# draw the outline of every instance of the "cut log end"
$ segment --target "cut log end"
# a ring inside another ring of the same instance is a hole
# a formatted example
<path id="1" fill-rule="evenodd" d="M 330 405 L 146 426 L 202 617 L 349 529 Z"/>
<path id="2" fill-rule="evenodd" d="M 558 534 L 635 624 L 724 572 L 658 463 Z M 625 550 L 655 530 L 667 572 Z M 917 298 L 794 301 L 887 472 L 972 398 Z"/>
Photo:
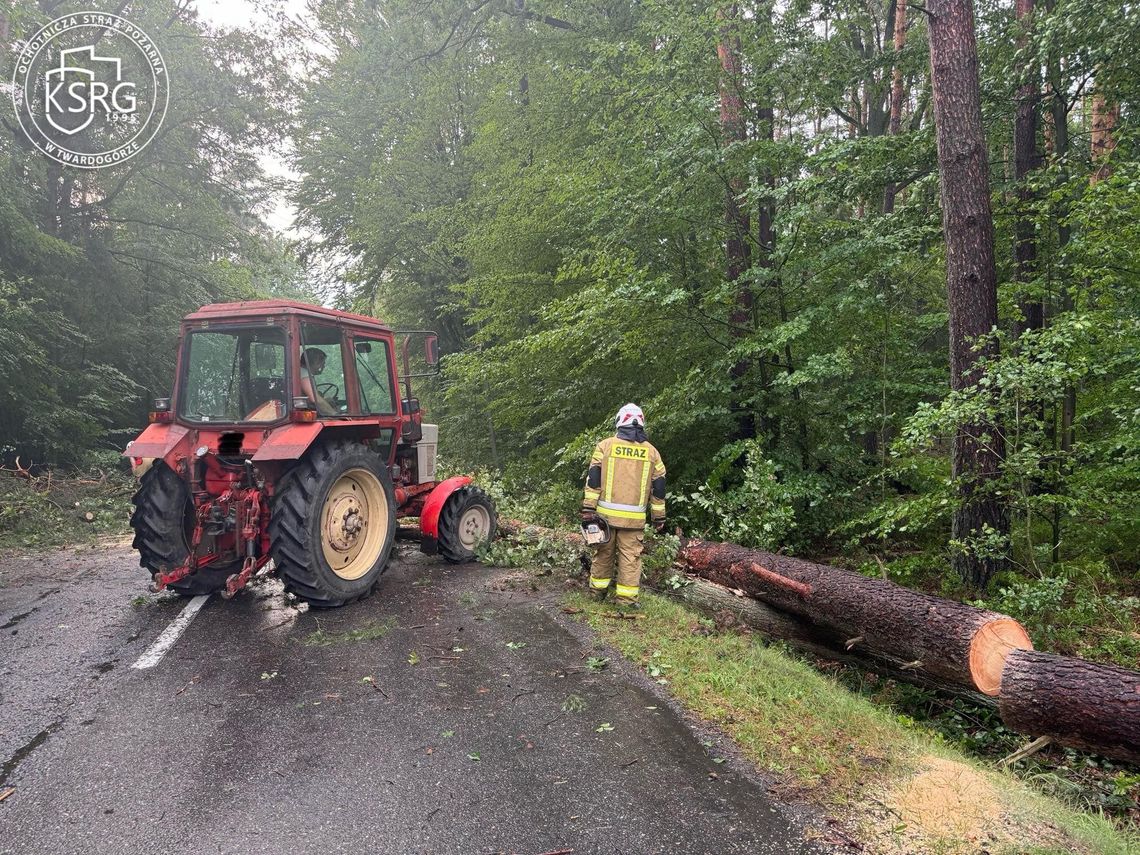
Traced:
<path id="1" fill-rule="evenodd" d="M 992 697 L 998 696 L 1001 685 L 1002 674 L 1007 657 L 1014 650 L 1033 650 L 1033 645 L 1024 627 L 1014 619 L 1000 619 L 987 622 L 976 633 L 970 643 L 969 666 L 971 677 L 978 690 Z"/>

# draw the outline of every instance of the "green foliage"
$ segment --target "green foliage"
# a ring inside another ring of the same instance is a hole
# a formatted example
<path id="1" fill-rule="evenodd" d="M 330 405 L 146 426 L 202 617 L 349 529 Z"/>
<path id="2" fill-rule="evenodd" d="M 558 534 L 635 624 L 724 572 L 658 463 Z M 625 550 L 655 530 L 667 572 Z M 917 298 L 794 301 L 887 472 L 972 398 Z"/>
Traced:
<path id="1" fill-rule="evenodd" d="M 121 165 L 95 170 L 72 170 L 57 165 L 28 146 L 16 122 L 6 122 L 0 136 L 0 171 L 5 189 L 0 205 L 0 406 L 0 458 L 75 466 L 91 448 L 119 449 L 137 432 L 153 397 L 170 393 L 178 318 L 203 303 L 298 292 L 299 270 L 281 243 L 254 215 L 267 204 L 270 188 L 256 158 L 280 139 L 284 114 L 280 93 L 287 90 L 283 45 L 248 31 L 215 31 L 187 7 L 172 11 L 168 3 L 146 0 L 130 4 L 128 17 L 154 37 L 176 82 L 161 132 L 144 150 Z M 81 2 L 26 5 L 26 10 L 7 20 L 6 38 L 24 38 L 55 17 L 90 8 Z M 6 66 L 17 53 L 9 49 Z"/>
<path id="2" fill-rule="evenodd" d="M 576 571 L 579 565 L 578 558 L 579 548 L 569 543 L 564 539 L 553 538 L 535 534 L 528 534 L 525 530 L 516 538 L 502 538 L 477 546 L 476 555 L 481 562 L 502 567 L 527 567 L 539 569 L 549 573 L 556 570 L 568 574 Z"/>
<path id="3" fill-rule="evenodd" d="M 670 572 L 680 548 L 680 540 L 676 535 L 665 533 L 663 534 L 655 534 L 646 539 L 646 547 L 643 559 L 643 569 L 646 575 L 652 578 Z"/>
<path id="4" fill-rule="evenodd" d="M 905 47 L 897 56 L 889 39 L 888 4 L 764 4 L 736 19 L 711 6 L 647 3 L 599 8 L 583 3 L 463 6 L 351 1 L 318 11 L 318 29 L 333 50 L 315 57 L 298 105 L 296 202 L 313 235 L 305 250 L 348 258 L 348 278 L 327 295 L 343 306 L 442 329 L 443 377 L 422 391 L 455 471 L 482 469 L 503 514 L 557 527 L 574 525 L 590 448 L 609 432 L 618 405 L 637 400 L 669 469 L 669 518 L 690 534 L 799 553 L 832 552 L 838 545 L 874 553 L 892 579 L 957 594 L 945 570 L 957 550 L 1010 558 L 1011 577 L 998 583 L 1072 577 L 1074 567 L 1112 566 L 1099 583 L 1107 596 L 1133 596 L 1140 555 L 1140 382 L 1138 162 L 1130 106 L 1116 128 L 1111 174 L 1090 183 L 1088 86 L 1127 106 L 1140 95 L 1140 67 L 1131 46 L 1138 14 L 1122 0 L 1096 7 L 1065 0 L 1037 9 L 1026 46 L 1009 4 L 977 4 L 983 116 L 989 140 L 999 282 L 998 354 L 981 364 L 974 387 L 948 395 L 947 315 L 925 16 L 910 14 Z M 1008 453 L 1000 478 L 987 486 L 1009 507 L 1011 528 L 950 537 L 961 486 L 951 478 L 950 453 L 958 424 L 979 418 L 998 425 Z M 1067 93 L 1069 150 L 1051 156 L 1020 188 L 1001 166 L 1008 156 L 1016 85 L 1032 66 L 1043 68 L 1053 92 Z M 717 42 L 739 36 L 746 139 L 727 144 L 719 116 L 722 75 Z M 734 280 L 726 268 L 725 187 L 749 214 L 748 257 Z M 1015 282 L 1012 245 L 1019 216 L 1037 239 L 1037 266 Z M 899 133 L 888 133 L 887 93 L 897 64 L 907 95 Z M 1029 299 L 1042 300 L 1048 325 L 1015 335 Z M 496 561 L 553 561 L 517 544 L 493 547 Z M 1067 388 L 1076 390 L 1076 416 L 1071 444 L 1060 427 Z M 1123 656 L 1129 643 L 1104 640 L 1097 655 Z M 757 230 L 762 211 L 773 215 L 771 244 Z M 882 204 L 887 184 L 898 185 L 893 212 Z"/>
<path id="5" fill-rule="evenodd" d="M 1106 568 L 1065 566 L 1061 570 L 1069 574 L 1028 580 L 1016 580 L 1000 588 L 983 602 L 987 607 L 1010 614 L 1024 624 L 1039 647 L 1134 668 L 1140 657 L 1140 597 L 1120 595 L 1111 591 L 1113 576 Z"/>
<path id="6" fill-rule="evenodd" d="M 778 477 L 779 468 L 770 460 L 764 458 L 760 444 L 755 439 L 727 445 L 714 458 L 711 471 L 704 484 L 688 496 L 675 497 L 674 501 L 683 508 L 695 532 L 712 539 L 769 549 L 779 548 L 793 540 L 796 524 L 794 484 Z M 743 456 L 743 466 L 737 466 Z"/>

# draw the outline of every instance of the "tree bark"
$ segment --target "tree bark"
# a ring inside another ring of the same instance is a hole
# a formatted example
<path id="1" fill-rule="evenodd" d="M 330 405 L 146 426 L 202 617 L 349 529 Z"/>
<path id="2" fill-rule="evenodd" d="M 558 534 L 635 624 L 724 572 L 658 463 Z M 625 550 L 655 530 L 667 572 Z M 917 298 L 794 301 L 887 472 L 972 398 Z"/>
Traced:
<path id="1" fill-rule="evenodd" d="M 752 329 L 754 298 L 752 288 L 747 281 L 740 282 L 741 276 L 749 270 L 750 258 L 749 236 L 751 219 L 739 201 L 746 186 L 743 174 L 731 174 L 726 183 L 725 221 L 727 228 L 726 251 L 726 280 L 738 284 L 730 319 L 732 338 L 737 339 L 746 337 Z M 747 140 L 747 130 L 741 93 L 741 42 L 736 28 L 739 17 L 738 7 L 733 3 L 718 9 L 717 14 L 720 29 L 717 51 L 721 72 L 719 87 L 719 118 L 723 144 L 727 147 Z M 731 410 L 736 414 L 737 427 L 735 439 L 755 438 L 755 422 L 750 407 L 744 402 L 745 382 L 750 366 L 749 360 L 740 360 L 731 368 L 732 388 Z"/>
<path id="2" fill-rule="evenodd" d="M 1119 119 L 1120 109 L 1119 104 L 1108 102 L 1101 91 L 1097 90 L 1092 97 L 1091 150 L 1094 170 L 1090 178 L 1091 186 L 1112 175 L 1111 165 L 1108 160 L 1116 145 L 1114 132 Z"/>
<path id="3" fill-rule="evenodd" d="M 1020 732 L 1035 736 L 1049 736 L 1061 744 L 1089 750 L 1117 760 L 1140 764 L 1140 672 L 1032 650 L 1017 650 L 1008 655 L 1001 682 L 999 712 L 1006 725 Z"/>
<path id="4" fill-rule="evenodd" d="M 904 85 L 901 61 L 901 55 L 905 45 L 907 0 L 896 0 L 893 37 L 894 51 L 894 59 L 890 99 L 890 106 L 888 130 L 891 137 L 900 134 L 902 109 L 904 97 Z M 893 213 L 897 191 L 896 182 L 888 182 L 884 196 L 883 213 Z"/>
<path id="5" fill-rule="evenodd" d="M 1068 104 L 1066 100 L 1060 59 L 1050 59 L 1048 67 L 1049 81 L 1047 88 L 1050 106 L 1046 128 L 1046 144 L 1058 167 L 1058 186 L 1064 187 L 1068 179 L 1067 159 L 1069 151 Z M 1071 471 L 1070 461 L 1073 445 L 1076 408 L 1076 388 L 1070 381 L 1065 387 L 1059 415 L 1060 424 L 1055 434 L 1059 461 L 1058 475 L 1062 490 Z M 1060 260 L 1058 267 L 1064 266 L 1065 250 L 1071 238 L 1071 228 L 1068 223 L 1069 200 L 1064 196 L 1053 215 L 1057 225 L 1057 247 Z M 1062 526 L 1062 502 L 1055 502 L 1053 509 L 1052 532 L 1052 559 L 1055 564 L 1061 560 Z M 1062 269 L 1060 275 L 1060 311 L 1065 314 L 1073 309 L 1073 293 L 1067 270 Z"/>
<path id="6" fill-rule="evenodd" d="M 930 56 L 944 233 L 946 245 L 951 375 L 951 388 L 956 391 L 967 389 L 978 381 L 977 364 L 980 358 L 997 356 L 997 344 L 988 338 L 997 325 L 996 275 L 986 142 L 982 123 L 972 0 L 932 0 L 928 3 Z M 961 544 L 951 561 L 964 582 L 982 590 L 1003 564 L 1003 559 L 976 548 L 971 541 L 991 531 L 1003 536 L 1009 531 L 1006 509 L 992 489 L 1001 472 L 1004 447 L 1002 435 L 994 424 L 984 421 L 959 425 L 954 441 L 951 470 L 958 486 L 959 502 L 953 516 L 952 537 Z"/>
<path id="7" fill-rule="evenodd" d="M 912 591 L 887 581 L 868 578 L 852 572 L 734 545 L 688 539 L 677 558 L 679 566 L 710 581 L 741 590 L 785 612 L 808 619 L 813 624 L 847 639 L 862 638 L 857 651 L 906 663 L 910 669 L 932 678 L 974 688 L 987 695 L 996 694 L 1005 657 L 1011 649 L 1033 647 L 1023 626 L 1007 616 L 949 600 Z"/>
<path id="8" fill-rule="evenodd" d="M 1025 185 L 1030 173 L 1040 168 L 1042 160 L 1037 144 L 1038 116 L 1040 97 L 1040 70 L 1035 64 L 1028 68 L 1015 96 L 1016 109 L 1014 125 L 1014 162 L 1019 204 L 1015 225 L 1015 279 L 1024 285 L 1035 277 L 1037 268 L 1037 241 L 1033 222 L 1027 209 L 1034 196 Z M 1042 328 L 1044 323 L 1043 303 L 1039 297 L 1023 298 L 1021 308 L 1023 319 L 1018 324 L 1014 334 L 1019 335 L 1024 331 Z M 1034 12 L 1034 0 L 1015 0 L 1015 16 L 1021 28 L 1018 39 L 1019 52 L 1027 46 Z"/>
<path id="9" fill-rule="evenodd" d="M 795 649 L 819 659 L 836 662 L 872 672 L 899 682 L 904 682 L 962 697 L 981 705 L 996 706 L 995 699 L 957 684 L 941 680 L 919 670 L 903 668 L 908 662 L 874 654 L 862 649 L 861 642 L 781 611 L 751 597 L 742 597 L 725 587 L 699 578 L 690 578 L 692 583 L 674 591 L 664 590 L 659 592 L 678 598 L 715 616 L 730 613 L 732 618 L 769 639 L 785 642 Z M 848 651 L 847 644 L 854 642 Z"/>

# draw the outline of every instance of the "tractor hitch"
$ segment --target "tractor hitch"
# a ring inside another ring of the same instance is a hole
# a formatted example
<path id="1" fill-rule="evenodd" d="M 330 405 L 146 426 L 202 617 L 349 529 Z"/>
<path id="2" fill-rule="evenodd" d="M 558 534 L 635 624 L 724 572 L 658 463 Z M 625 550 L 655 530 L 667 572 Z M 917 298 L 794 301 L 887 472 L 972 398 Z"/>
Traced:
<path id="1" fill-rule="evenodd" d="M 230 599 L 248 584 L 253 575 L 268 562 L 270 556 L 266 555 L 259 558 L 247 557 L 243 563 L 242 570 L 238 573 L 230 575 L 227 579 L 222 595 L 224 599 Z"/>
<path id="2" fill-rule="evenodd" d="M 153 581 L 149 588 L 151 593 L 159 593 L 167 587 L 178 582 L 202 568 L 214 562 L 217 558 L 216 554 L 209 554 L 197 560 L 192 555 L 180 566 L 168 572 L 161 572 L 153 574 Z"/>

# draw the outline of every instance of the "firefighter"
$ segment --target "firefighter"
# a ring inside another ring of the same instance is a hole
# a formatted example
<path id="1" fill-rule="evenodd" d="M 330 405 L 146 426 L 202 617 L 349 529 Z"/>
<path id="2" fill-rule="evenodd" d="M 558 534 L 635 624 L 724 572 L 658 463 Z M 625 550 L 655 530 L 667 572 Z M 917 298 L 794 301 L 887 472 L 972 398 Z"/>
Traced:
<path id="1" fill-rule="evenodd" d="M 617 572 L 615 599 L 618 604 L 637 608 L 647 509 L 658 534 L 665 529 L 665 466 L 657 449 L 646 438 L 644 413 L 633 403 L 621 407 L 615 419 L 616 435 L 598 442 L 591 457 L 584 493 L 581 515 L 584 524 L 595 522 L 600 516 L 612 531 L 607 542 L 597 545 L 589 578 L 591 590 L 599 600 L 604 600 L 611 586 L 616 554 Z"/>

